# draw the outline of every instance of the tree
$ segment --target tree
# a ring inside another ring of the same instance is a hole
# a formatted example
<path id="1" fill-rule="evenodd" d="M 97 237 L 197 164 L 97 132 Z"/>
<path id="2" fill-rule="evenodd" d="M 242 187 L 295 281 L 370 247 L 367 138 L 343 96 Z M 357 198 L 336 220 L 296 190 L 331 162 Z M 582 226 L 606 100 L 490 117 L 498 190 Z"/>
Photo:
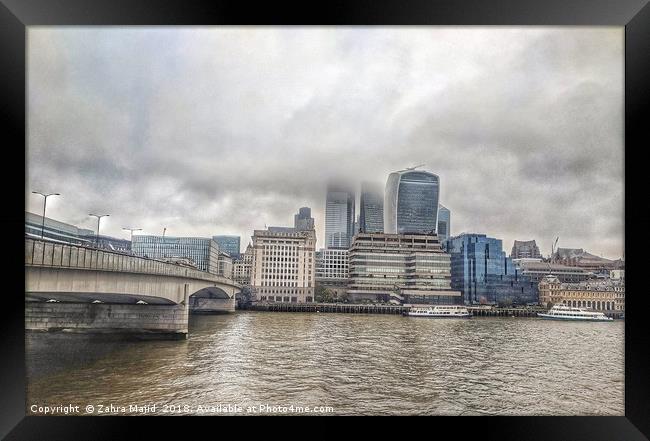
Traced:
<path id="1" fill-rule="evenodd" d="M 316 302 L 323 303 L 329 303 L 333 302 L 333 297 L 332 292 L 328 289 L 321 285 L 320 285 L 315 288 L 315 295 L 314 295 Z"/>

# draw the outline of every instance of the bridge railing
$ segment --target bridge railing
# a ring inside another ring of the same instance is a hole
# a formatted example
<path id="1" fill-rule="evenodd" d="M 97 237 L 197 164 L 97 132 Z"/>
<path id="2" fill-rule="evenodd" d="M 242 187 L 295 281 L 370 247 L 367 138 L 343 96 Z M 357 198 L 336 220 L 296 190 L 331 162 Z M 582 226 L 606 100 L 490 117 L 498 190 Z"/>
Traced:
<path id="1" fill-rule="evenodd" d="M 148 274 L 188 278 L 233 284 L 232 280 L 205 272 L 173 264 L 137 256 L 132 256 L 117 252 L 68 244 L 25 238 L 25 266 L 34 266 L 57 267 L 103 271 Z"/>

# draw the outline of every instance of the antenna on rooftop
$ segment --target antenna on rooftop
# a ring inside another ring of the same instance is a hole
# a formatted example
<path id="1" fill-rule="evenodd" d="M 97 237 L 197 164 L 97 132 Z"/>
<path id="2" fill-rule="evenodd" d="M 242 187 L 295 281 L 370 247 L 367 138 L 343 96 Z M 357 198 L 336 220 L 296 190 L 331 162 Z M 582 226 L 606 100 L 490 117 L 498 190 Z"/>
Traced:
<path id="1" fill-rule="evenodd" d="M 399 171 L 410 171 L 415 169 L 421 167 L 425 166 L 427 164 L 419 164 L 421 165 L 411 166 L 413 167 L 408 167 L 402 170 Z"/>

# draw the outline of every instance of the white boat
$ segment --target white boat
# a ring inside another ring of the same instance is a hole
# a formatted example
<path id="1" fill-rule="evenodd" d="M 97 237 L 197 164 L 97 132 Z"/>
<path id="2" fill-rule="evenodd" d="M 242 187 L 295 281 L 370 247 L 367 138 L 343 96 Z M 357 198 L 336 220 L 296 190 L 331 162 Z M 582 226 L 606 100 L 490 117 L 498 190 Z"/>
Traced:
<path id="1" fill-rule="evenodd" d="M 550 310 L 545 313 L 537 313 L 538 316 L 545 319 L 566 320 L 591 321 L 613 321 L 613 318 L 607 317 L 604 313 L 591 310 L 586 308 L 566 306 L 564 305 L 554 305 Z"/>
<path id="2" fill-rule="evenodd" d="M 418 307 L 412 307 L 404 315 L 415 317 L 446 318 L 469 318 L 473 315 L 464 306 L 452 305 L 434 305 L 436 306 Z"/>

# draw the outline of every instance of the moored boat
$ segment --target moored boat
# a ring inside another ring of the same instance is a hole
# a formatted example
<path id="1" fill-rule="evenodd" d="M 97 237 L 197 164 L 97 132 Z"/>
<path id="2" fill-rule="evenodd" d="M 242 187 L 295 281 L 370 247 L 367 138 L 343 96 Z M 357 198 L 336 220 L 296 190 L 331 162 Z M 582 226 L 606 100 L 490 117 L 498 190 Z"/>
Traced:
<path id="1" fill-rule="evenodd" d="M 564 305 L 554 305 L 550 310 L 545 313 L 537 313 L 538 316 L 544 319 L 565 320 L 588 321 L 613 321 L 613 318 L 607 316 L 601 312 L 591 310 L 586 308 L 566 306 Z"/>
<path id="2" fill-rule="evenodd" d="M 404 315 L 414 317 L 444 318 L 469 318 L 473 315 L 464 306 L 454 305 L 434 305 L 436 306 L 416 307 L 409 308 L 409 311 L 404 313 Z"/>

